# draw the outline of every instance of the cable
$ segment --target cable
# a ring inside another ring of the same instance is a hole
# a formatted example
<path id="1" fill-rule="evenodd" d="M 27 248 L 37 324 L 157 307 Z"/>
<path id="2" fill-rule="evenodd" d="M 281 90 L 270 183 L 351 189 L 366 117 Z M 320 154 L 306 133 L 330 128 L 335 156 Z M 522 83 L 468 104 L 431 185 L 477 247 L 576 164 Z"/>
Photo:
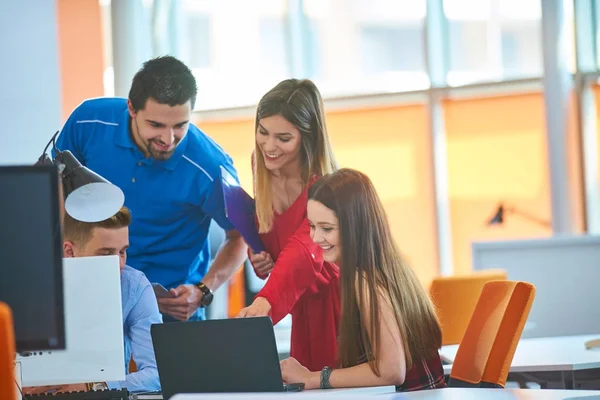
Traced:
<path id="1" fill-rule="evenodd" d="M 23 400 L 28 400 L 28 397 L 25 396 L 20 386 L 19 386 L 17 381 L 15 377 L 14 382 L 15 380 L 15 385 L 18 389 L 21 395 L 22 399 Z"/>
<path id="2" fill-rule="evenodd" d="M 53 149 L 57 152 L 57 150 L 55 142 L 56 138 L 60 131 L 56 131 L 56 132 L 52 137 L 45 147 L 43 152 L 39 158 L 35 165 L 39 165 L 52 164 L 52 160 L 48 157 L 46 153 L 48 149 L 51 144 L 53 145 Z"/>
<path id="3" fill-rule="evenodd" d="M 56 149 L 55 140 L 57 136 L 59 133 L 59 131 L 56 131 L 55 133 L 47 144 L 44 150 L 43 154 L 45 154 L 48 149 L 51 143 L 52 145 L 53 143 L 53 148 Z"/>

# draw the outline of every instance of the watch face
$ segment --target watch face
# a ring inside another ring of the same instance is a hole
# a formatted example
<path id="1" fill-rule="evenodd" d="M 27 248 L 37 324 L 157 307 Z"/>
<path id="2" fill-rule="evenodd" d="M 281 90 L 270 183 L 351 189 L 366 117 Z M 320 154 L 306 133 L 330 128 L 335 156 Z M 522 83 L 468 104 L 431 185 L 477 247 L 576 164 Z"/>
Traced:
<path id="1" fill-rule="evenodd" d="M 202 298 L 202 304 L 205 306 L 207 306 L 211 304 L 213 299 L 213 294 L 209 292 L 209 293 L 204 294 L 204 295 Z"/>

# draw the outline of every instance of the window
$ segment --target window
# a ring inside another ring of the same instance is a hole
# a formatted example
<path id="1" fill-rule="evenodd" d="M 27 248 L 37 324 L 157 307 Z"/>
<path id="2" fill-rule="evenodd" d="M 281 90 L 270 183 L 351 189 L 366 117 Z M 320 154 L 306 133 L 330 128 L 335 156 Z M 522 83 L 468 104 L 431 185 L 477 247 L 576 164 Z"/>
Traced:
<path id="1" fill-rule="evenodd" d="M 192 69 L 210 68 L 212 51 L 211 24 L 210 15 L 201 12 L 193 13 L 188 14 L 187 19 L 186 40 L 184 40 L 188 51 L 186 57 L 189 61 L 188 66 Z"/>
<path id="2" fill-rule="evenodd" d="M 543 68 L 541 41 L 541 4 L 539 0 L 444 0 L 444 11 L 448 20 L 449 48 L 449 69 L 447 77 L 449 85 L 454 86 L 485 81 L 497 81 L 505 79 L 526 78 L 541 76 Z"/>
<path id="3" fill-rule="evenodd" d="M 169 2 L 154 0 L 143 0 L 139 6 L 145 14 L 142 24 L 150 33 L 141 37 L 147 38 L 142 47 L 152 48 L 153 56 L 168 54 L 176 56 L 189 66 L 196 78 L 199 91 L 195 109 L 207 109 L 226 108 L 256 104 L 262 95 L 280 81 L 289 77 L 288 56 L 286 49 L 286 36 L 287 32 L 285 0 L 180 0 Z M 105 95 L 114 95 L 114 79 L 112 57 L 111 18 L 111 0 L 100 0 L 105 36 Z M 140 65 L 148 58 L 144 55 L 139 61 Z M 159 16 L 159 21 L 151 19 L 154 11 L 154 17 Z"/>
<path id="4" fill-rule="evenodd" d="M 218 1 L 202 0 L 184 0 L 181 4 L 180 22 L 182 26 L 187 26 L 190 33 L 183 45 L 181 59 L 189 65 L 196 77 L 199 90 L 196 109 L 205 109 L 226 108 L 256 104 L 264 93 L 289 75 L 286 46 L 285 0 L 222 0 Z"/>
<path id="5" fill-rule="evenodd" d="M 370 93 L 414 90 L 427 88 L 429 84 L 424 65 L 424 53 L 423 24 L 425 16 L 425 0 L 304 0 L 304 11 L 307 21 L 308 31 L 306 40 L 312 65 L 307 73 L 308 77 L 315 80 L 324 96 L 344 96 Z"/>

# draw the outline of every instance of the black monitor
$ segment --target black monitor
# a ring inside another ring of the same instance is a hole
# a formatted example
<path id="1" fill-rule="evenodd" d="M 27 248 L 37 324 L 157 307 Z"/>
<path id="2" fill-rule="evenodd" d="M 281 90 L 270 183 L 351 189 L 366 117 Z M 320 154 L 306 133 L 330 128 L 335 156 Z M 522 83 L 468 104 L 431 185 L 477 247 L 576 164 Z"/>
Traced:
<path id="1" fill-rule="evenodd" d="M 65 339 L 62 263 L 62 240 L 59 203 L 58 169 L 53 164 L 44 166 L 0 166 L 0 173 L 0 267 L 0 301 L 7 303 L 12 310 L 13 315 L 17 353 L 42 350 L 65 349 Z"/>

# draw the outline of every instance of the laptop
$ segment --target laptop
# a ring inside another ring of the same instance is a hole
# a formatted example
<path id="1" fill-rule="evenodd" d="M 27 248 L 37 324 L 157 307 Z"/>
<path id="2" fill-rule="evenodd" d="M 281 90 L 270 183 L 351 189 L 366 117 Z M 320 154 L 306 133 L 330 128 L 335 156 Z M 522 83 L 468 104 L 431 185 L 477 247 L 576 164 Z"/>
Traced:
<path id="1" fill-rule="evenodd" d="M 179 393 L 270 392 L 299 391 L 305 388 L 303 384 L 283 385 L 273 326 L 269 317 L 247 318 L 196 321 L 155 324 L 150 327 L 162 391 L 162 396 L 166 400 Z"/>

